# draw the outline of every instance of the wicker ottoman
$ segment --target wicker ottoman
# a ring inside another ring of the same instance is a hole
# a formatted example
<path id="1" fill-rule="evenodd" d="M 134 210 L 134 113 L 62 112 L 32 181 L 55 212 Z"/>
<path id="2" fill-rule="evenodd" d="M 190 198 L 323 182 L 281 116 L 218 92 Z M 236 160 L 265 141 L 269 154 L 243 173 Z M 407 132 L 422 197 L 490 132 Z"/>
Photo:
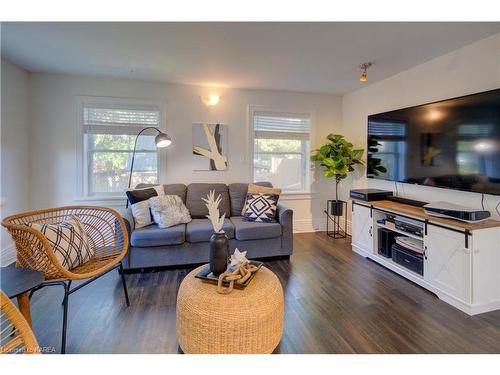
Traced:
<path id="1" fill-rule="evenodd" d="M 245 354 L 272 353 L 281 339 L 283 327 L 284 305 L 283 291 L 279 280 L 268 268 L 262 267 L 247 288 L 243 290 L 234 290 L 228 295 L 217 294 L 215 285 L 204 282 L 194 277 L 204 265 L 189 273 L 180 286 L 177 298 L 177 337 L 181 348 L 185 353 L 226 354 L 232 353 Z"/>

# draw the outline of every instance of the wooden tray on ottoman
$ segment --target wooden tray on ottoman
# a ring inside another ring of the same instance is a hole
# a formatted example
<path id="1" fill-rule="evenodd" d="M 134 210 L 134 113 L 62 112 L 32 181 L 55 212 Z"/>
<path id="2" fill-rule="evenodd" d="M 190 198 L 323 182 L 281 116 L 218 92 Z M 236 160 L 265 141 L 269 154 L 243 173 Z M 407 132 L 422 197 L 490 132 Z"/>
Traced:
<path id="1" fill-rule="evenodd" d="M 211 273 L 209 269 L 208 263 L 200 272 L 195 275 L 195 278 L 201 279 L 202 281 L 210 283 L 217 285 L 218 283 L 218 277 L 216 277 Z M 249 279 L 242 284 L 238 284 L 235 282 L 233 287 L 236 289 L 245 289 L 259 271 L 263 264 L 263 262 L 257 261 L 250 261 L 250 264 L 257 267 L 257 271 L 253 272 Z M 223 281 L 223 286 L 228 287 L 230 282 Z"/>

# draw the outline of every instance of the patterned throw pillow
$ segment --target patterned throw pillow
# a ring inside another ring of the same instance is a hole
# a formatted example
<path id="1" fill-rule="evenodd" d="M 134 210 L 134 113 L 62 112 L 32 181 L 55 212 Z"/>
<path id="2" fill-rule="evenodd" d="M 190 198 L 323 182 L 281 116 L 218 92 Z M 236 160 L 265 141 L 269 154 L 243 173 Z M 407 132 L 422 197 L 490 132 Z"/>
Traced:
<path id="1" fill-rule="evenodd" d="M 95 253 L 81 222 L 76 216 L 72 216 L 71 220 L 56 224 L 32 223 L 25 224 L 41 232 L 46 238 L 53 249 L 57 259 L 63 268 L 70 270 L 83 264 L 92 258 Z"/>
<path id="2" fill-rule="evenodd" d="M 262 186 L 256 184 L 250 183 L 248 186 L 247 195 L 248 197 L 248 194 L 258 194 L 258 193 L 275 195 L 279 196 L 281 193 L 281 189 Z M 244 216 L 247 209 L 247 202 L 246 199 L 242 209 L 241 215 Z"/>
<path id="3" fill-rule="evenodd" d="M 279 195 L 273 194 L 253 193 L 255 194 L 249 193 L 251 194 L 247 194 L 245 212 L 243 217 L 243 221 L 257 222 L 274 223 L 276 222 L 275 218 L 276 214 L 277 206 Z"/>
<path id="4" fill-rule="evenodd" d="M 166 228 L 180 224 L 187 224 L 192 220 L 189 212 L 187 208 L 180 197 L 176 195 L 161 195 L 161 196 L 150 198 L 148 202 L 153 216 L 154 222 L 161 228 Z"/>

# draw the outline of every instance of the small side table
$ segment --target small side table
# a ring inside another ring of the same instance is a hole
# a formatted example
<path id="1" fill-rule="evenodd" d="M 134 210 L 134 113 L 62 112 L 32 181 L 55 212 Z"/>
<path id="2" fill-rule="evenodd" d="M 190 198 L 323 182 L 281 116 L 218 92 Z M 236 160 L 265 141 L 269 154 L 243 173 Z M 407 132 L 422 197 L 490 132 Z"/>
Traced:
<path id="1" fill-rule="evenodd" d="M 44 275 L 42 272 L 10 266 L 0 268 L 0 289 L 10 298 L 17 298 L 19 310 L 25 318 L 32 328 L 32 324 L 29 300 L 29 292 L 40 285 L 45 280 Z"/>

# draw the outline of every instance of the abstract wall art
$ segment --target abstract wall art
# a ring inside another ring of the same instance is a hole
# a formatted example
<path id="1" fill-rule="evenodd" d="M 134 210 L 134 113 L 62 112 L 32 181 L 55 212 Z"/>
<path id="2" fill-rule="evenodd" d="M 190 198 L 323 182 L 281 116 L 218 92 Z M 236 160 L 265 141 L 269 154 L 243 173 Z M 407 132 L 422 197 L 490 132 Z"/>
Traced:
<path id="1" fill-rule="evenodd" d="M 204 171 L 222 171 L 227 169 L 227 126 L 223 124 L 207 124 L 195 123 L 192 127 L 192 136 L 193 146 L 192 150 L 193 156 L 193 170 Z"/>

